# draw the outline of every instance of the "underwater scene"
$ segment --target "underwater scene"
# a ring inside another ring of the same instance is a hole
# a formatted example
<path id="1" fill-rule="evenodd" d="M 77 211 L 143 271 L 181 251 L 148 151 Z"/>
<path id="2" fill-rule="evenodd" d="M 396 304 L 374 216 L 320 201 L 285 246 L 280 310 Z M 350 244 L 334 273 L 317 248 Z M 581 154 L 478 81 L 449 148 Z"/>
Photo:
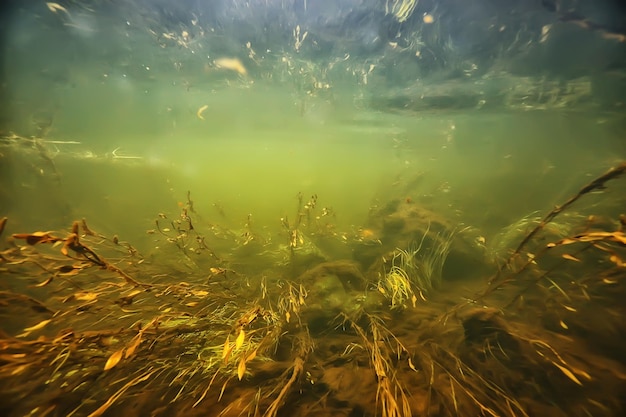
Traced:
<path id="1" fill-rule="evenodd" d="M 553 417 L 623 416 L 626 408 L 626 7 L 619 0 L 33 0 L 4 2 L 1 7 L 0 138 L 0 416 L 138 416 Z"/>

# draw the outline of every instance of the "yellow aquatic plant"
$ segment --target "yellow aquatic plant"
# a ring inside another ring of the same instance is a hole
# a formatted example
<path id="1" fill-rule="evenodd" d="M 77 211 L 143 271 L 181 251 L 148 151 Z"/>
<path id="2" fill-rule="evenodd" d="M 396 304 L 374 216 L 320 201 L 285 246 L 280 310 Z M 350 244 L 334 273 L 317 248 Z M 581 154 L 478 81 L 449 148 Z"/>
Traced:
<path id="1" fill-rule="evenodd" d="M 406 306 L 406 301 L 410 299 L 414 307 L 415 306 L 417 299 L 411 280 L 406 271 L 399 266 L 393 265 L 391 269 L 379 282 L 377 286 L 378 291 L 390 300 L 392 309 Z M 418 290 L 422 299 L 424 295 Z M 394 260 L 399 256 L 395 255 Z"/>
<path id="2" fill-rule="evenodd" d="M 396 248 L 393 254 L 391 269 L 378 281 L 377 289 L 391 301 L 391 308 L 405 307 L 409 299 L 414 307 L 418 298 L 426 300 L 424 294 L 436 287 L 441 282 L 443 266 L 447 258 L 455 232 L 454 230 L 431 233 L 429 223 L 419 243 L 411 242 L 406 249 Z M 430 247 L 422 251 L 426 237 L 429 237 Z"/>

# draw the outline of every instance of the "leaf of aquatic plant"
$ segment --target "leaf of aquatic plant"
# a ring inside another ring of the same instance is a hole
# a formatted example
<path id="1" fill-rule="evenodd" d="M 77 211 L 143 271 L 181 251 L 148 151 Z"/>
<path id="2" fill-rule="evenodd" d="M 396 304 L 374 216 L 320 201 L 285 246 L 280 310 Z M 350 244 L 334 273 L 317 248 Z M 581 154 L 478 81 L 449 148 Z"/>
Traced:
<path id="1" fill-rule="evenodd" d="M 567 254 L 563 254 L 562 257 L 565 259 L 577 262 L 581 262 L 581 260 L 571 255 Z"/>
<path id="2" fill-rule="evenodd" d="M 246 363 L 245 358 L 242 357 L 238 365 L 237 372 L 238 379 L 241 380 L 243 377 L 245 373 L 246 367 Z"/>
<path id="3" fill-rule="evenodd" d="M 34 287 L 42 287 L 47 285 L 51 282 L 53 281 L 54 276 L 51 276 L 46 280 L 38 284 L 34 285 Z"/>
<path id="4" fill-rule="evenodd" d="M 609 238 L 614 241 L 622 244 L 626 244 L 626 235 L 620 231 L 614 232 L 590 232 L 576 237 L 577 240 L 583 242 L 588 242 L 600 240 L 604 240 L 605 238 Z"/>
<path id="5" fill-rule="evenodd" d="M 138 333 L 133 339 L 132 342 L 128 348 L 126 349 L 125 358 L 129 358 L 132 354 L 133 355 L 137 347 L 138 347 L 141 342 L 142 338 L 142 333 Z"/>
<path id="6" fill-rule="evenodd" d="M 300 285 L 300 289 L 298 294 L 299 300 L 299 304 L 304 306 L 305 302 L 304 296 L 305 292 L 304 288 L 301 283 Z"/>
<path id="7" fill-rule="evenodd" d="M 70 273 L 76 269 L 73 265 L 63 265 L 59 267 L 58 270 L 61 274 L 66 274 Z"/>
<path id="8" fill-rule="evenodd" d="M 28 336 L 31 332 L 42 329 L 43 328 L 52 321 L 50 320 L 52 319 L 48 319 L 42 321 L 35 325 L 24 329 L 24 332 L 21 334 L 17 336 L 19 337 L 23 337 Z"/>
<path id="9" fill-rule="evenodd" d="M 247 71 L 245 67 L 241 61 L 237 58 L 222 57 L 214 60 L 214 64 L 216 68 L 231 70 L 236 72 L 243 76 L 247 75 Z"/>
<path id="10" fill-rule="evenodd" d="M 17 375 L 21 373 L 25 370 L 31 365 L 29 364 L 23 364 L 13 369 L 10 374 L 12 376 Z"/>
<path id="11" fill-rule="evenodd" d="M 88 226 L 85 218 L 83 218 L 80 224 L 85 235 L 96 236 L 96 233 L 91 230 Z M 75 222 L 76 226 L 76 231 L 73 233 L 78 233 L 78 222 Z"/>
<path id="12" fill-rule="evenodd" d="M 246 357 L 246 362 L 252 361 L 256 356 L 257 354 L 257 349 L 256 349 Z"/>
<path id="13" fill-rule="evenodd" d="M 104 367 L 104 371 L 110 370 L 118 364 L 122 358 L 124 352 L 124 348 L 122 348 L 111 355 L 107 361 Z"/>
<path id="14" fill-rule="evenodd" d="M 243 329 L 241 329 L 235 343 L 235 349 L 240 349 L 242 346 L 244 342 L 245 338 L 245 333 Z"/>
<path id="15" fill-rule="evenodd" d="M 231 378 L 227 379 L 226 380 L 223 385 L 220 391 L 220 393 L 217 401 L 220 402 L 222 398 L 226 388 L 227 384 L 230 379 Z"/>
<path id="16" fill-rule="evenodd" d="M 455 411 L 455 414 L 459 415 L 458 414 L 458 406 L 456 398 L 453 379 L 450 379 L 450 381 L 451 395 L 453 399 L 453 403 Z"/>
<path id="17" fill-rule="evenodd" d="M 4 230 L 6 224 L 8 219 L 7 217 L 2 217 L 4 218 L 0 219 L 0 236 Z"/>
<path id="18" fill-rule="evenodd" d="M 614 231 L 613 236 L 615 239 L 617 241 L 625 245 L 626 245 L 626 237 L 623 232 L 615 232 Z"/>
<path id="19" fill-rule="evenodd" d="M 586 372 L 582 370 L 575 368 L 571 367 L 573 368 L 571 369 L 574 374 L 581 376 L 588 380 L 592 380 L 591 375 L 590 375 Z"/>
<path id="20" fill-rule="evenodd" d="M 48 8 L 51 12 L 55 12 L 55 13 L 59 10 L 69 14 L 66 8 L 65 8 L 57 3 L 51 2 L 47 2 L 46 4 Z"/>
<path id="21" fill-rule="evenodd" d="M 199 119 L 204 120 L 203 113 L 208 107 L 208 105 L 203 105 L 198 109 L 196 114 Z"/>
<path id="22" fill-rule="evenodd" d="M 616 255 L 613 255 L 609 257 L 610 261 L 614 263 L 618 266 L 621 267 L 625 267 L 626 265 L 626 263 L 620 258 Z"/>
<path id="23" fill-rule="evenodd" d="M 35 233 L 27 234 L 29 233 L 14 234 L 11 236 L 15 239 L 21 239 L 25 240 L 27 244 L 32 245 L 39 243 L 55 242 L 63 239 L 60 239 L 50 235 L 50 232 L 33 232 Z"/>
<path id="24" fill-rule="evenodd" d="M 235 346 L 230 344 L 229 339 L 230 335 L 229 337 L 228 335 L 224 345 L 222 354 L 222 358 L 224 361 L 224 363 L 227 363 L 230 355 L 234 347 Z"/>
<path id="25" fill-rule="evenodd" d="M 558 245 L 566 245 L 577 242 L 577 240 L 573 239 L 565 238 L 555 243 L 555 242 L 548 243 L 546 246 L 549 248 L 552 248 L 557 246 Z"/>
<path id="26" fill-rule="evenodd" d="M 138 290 L 134 290 L 129 293 L 130 294 L 125 295 L 126 298 L 132 298 L 139 294 L 140 294 L 144 291 Z"/>
<path id="27" fill-rule="evenodd" d="M 91 301 L 97 298 L 97 294 L 93 292 L 79 292 L 74 295 L 75 299 L 79 301 Z"/>
<path id="28" fill-rule="evenodd" d="M 13 354 L 1 354 L 0 356 L 0 360 L 9 362 L 18 361 L 27 357 L 27 353 L 17 353 Z"/>
<path id="29" fill-rule="evenodd" d="M 581 386 L 582 386 L 582 384 L 578 378 L 568 369 L 560 365 L 555 362 L 552 362 L 555 366 L 561 370 L 567 377 L 577 384 Z"/>
<path id="30" fill-rule="evenodd" d="M 548 277 L 546 277 L 547 280 L 569 301 L 571 301 L 570 297 L 569 296 L 555 281 Z"/>

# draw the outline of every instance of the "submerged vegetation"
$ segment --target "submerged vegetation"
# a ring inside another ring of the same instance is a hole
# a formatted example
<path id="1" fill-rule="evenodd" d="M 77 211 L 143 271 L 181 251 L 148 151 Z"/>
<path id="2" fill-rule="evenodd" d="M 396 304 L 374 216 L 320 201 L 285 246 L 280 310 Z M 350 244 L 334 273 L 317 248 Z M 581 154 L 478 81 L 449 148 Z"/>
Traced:
<path id="1" fill-rule="evenodd" d="M 209 221 L 196 209 L 190 191 L 174 212 L 160 212 L 145 231 L 154 241 L 153 250 L 143 251 L 116 235 L 101 234 L 84 219 L 75 221 L 67 231 L 10 232 L 12 218 L 2 218 L 0 232 L 5 239 L 0 254 L 0 312 L 3 324 L 0 334 L 0 412 L 8 416 L 192 415 L 247 416 L 313 415 L 378 416 L 618 416 L 625 410 L 626 372 L 623 353 L 626 246 L 626 217 L 611 218 L 574 211 L 579 199 L 610 186 L 626 169 L 622 163 L 581 188 L 579 192 L 541 218 L 534 213 L 502 230 L 493 250 L 487 250 L 469 227 L 448 221 L 411 200 L 394 200 L 370 213 L 369 222 L 351 233 L 336 229 L 333 208 L 321 206 L 316 193 L 308 200 L 298 193 L 296 212 L 278 219 L 275 234 L 254 223 L 250 214 L 240 229 Z M 482 252 L 485 275 L 466 281 L 467 289 L 452 282 L 470 275 L 463 260 Z"/>
<path id="2" fill-rule="evenodd" d="M 415 308 L 418 298 L 426 302 L 425 294 L 440 286 L 441 284 L 443 267 L 451 247 L 455 231 L 438 233 L 434 236 L 430 235 L 430 221 L 428 223 L 418 246 L 414 242 L 410 242 L 406 250 L 397 248 L 392 254 L 391 267 L 384 275 L 378 284 L 378 290 L 384 295 L 391 300 L 391 308 L 405 307 L 408 300 Z M 427 236 L 431 246 L 422 250 Z"/>

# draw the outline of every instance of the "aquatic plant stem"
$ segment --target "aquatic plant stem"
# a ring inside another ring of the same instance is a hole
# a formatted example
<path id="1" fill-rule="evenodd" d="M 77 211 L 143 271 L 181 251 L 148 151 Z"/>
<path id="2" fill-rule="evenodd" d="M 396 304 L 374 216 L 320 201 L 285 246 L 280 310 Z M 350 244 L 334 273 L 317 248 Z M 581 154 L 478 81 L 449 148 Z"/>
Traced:
<path id="1" fill-rule="evenodd" d="M 622 175 L 626 170 L 626 162 L 623 162 L 617 166 L 612 168 L 604 174 L 587 184 L 576 194 L 560 205 L 558 205 L 547 214 L 539 223 L 520 243 L 513 253 L 499 270 L 492 282 L 498 278 L 504 268 L 510 266 L 517 255 L 519 255 L 528 242 L 540 231 L 558 215 L 569 207 L 583 196 L 595 190 L 602 189 L 605 187 L 605 183 Z"/>

